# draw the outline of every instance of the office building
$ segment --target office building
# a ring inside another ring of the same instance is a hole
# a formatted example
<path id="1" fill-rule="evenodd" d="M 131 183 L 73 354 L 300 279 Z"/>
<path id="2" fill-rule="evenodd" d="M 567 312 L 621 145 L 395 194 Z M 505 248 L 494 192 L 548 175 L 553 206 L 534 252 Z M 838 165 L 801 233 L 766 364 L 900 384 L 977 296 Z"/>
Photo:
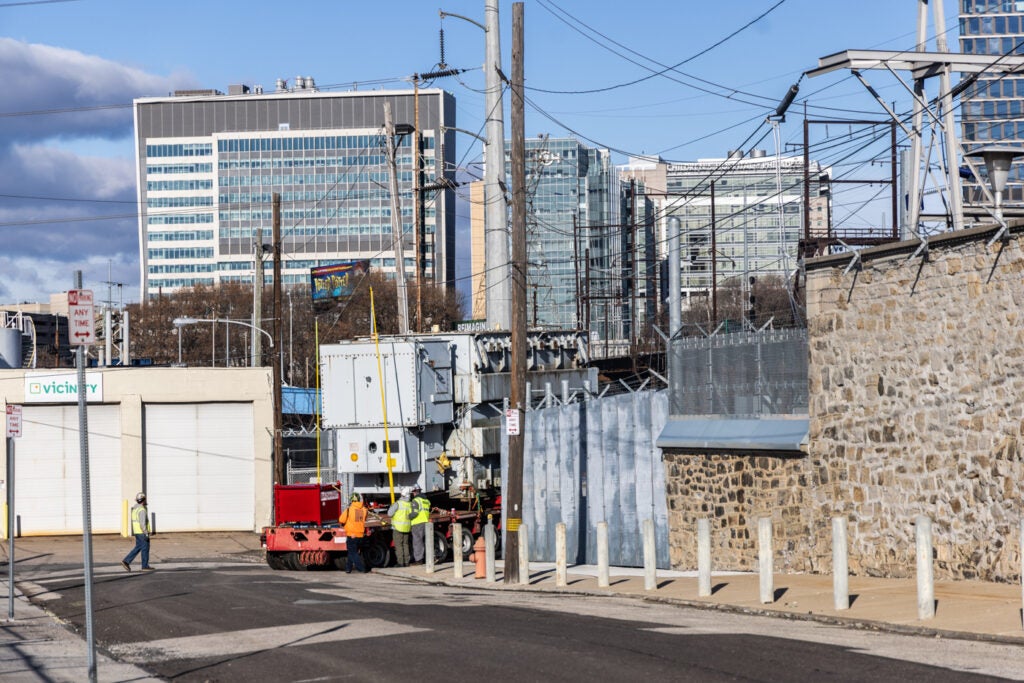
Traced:
<path id="1" fill-rule="evenodd" d="M 384 128 L 384 101 L 390 102 L 397 131 L 397 163 L 406 278 L 416 278 L 416 246 L 421 246 L 421 267 L 426 282 L 451 284 L 455 278 L 455 195 L 445 181 L 453 178 L 455 107 L 453 95 L 437 89 L 414 91 L 320 92 L 311 78 L 297 78 L 290 87 L 281 79 L 273 92 L 263 92 L 263 87 L 231 86 L 227 95 L 215 90 L 179 91 L 168 97 L 138 99 L 134 103 L 138 184 L 141 284 L 143 297 L 197 285 L 253 281 L 256 266 L 254 242 L 261 233 L 264 246 L 272 242 L 272 194 L 281 195 L 282 281 L 285 285 L 308 282 L 310 268 L 355 259 L 369 259 L 373 268 L 395 273 L 395 254 L 391 215 L 390 172 Z M 409 131 L 418 123 L 421 133 L 419 164 L 413 147 L 416 136 Z"/>
<path id="2" fill-rule="evenodd" d="M 1024 148 L 1024 75 L 1007 74 L 992 70 L 984 73 L 961 96 L 962 140 L 965 153 L 989 145 L 1006 145 Z M 994 61 L 1007 54 L 1024 55 L 1024 3 L 1014 0 L 960 0 L 960 48 L 962 53 L 970 55 L 991 55 Z M 1005 204 L 1024 205 L 1024 176 L 1022 163 L 1019 158 L 1013 165 L 1003 197 Z M 986 182 L 984 178 L 964 178 L 963 183 L 965 204 L 989 204 L 978 184 Z"/>

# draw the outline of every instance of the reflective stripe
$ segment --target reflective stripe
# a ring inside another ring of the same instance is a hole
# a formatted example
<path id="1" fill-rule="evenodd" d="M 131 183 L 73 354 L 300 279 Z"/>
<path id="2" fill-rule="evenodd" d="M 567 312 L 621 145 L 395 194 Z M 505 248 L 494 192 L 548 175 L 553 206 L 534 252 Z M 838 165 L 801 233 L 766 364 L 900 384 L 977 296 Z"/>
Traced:
<path id="1" fill-rule="evenodd" d="M 431 508 L 430 501 L 424 497 L 420 496 L 412 500 L 416 510 L 415 514 L 412 518 L 412 524 L 416 525 L 425 523 L 429 521 L 430 511 Z"/>
<path id="2" fill-rule="evenodd" d="M 397 508 L 392 520 L 393 528 L 397 531 L 407 533 L 411 531 L 411 523 L 410 519 L 412 511 L 412 505 L 410 501 L 400 500 L 396 502 Z"/>

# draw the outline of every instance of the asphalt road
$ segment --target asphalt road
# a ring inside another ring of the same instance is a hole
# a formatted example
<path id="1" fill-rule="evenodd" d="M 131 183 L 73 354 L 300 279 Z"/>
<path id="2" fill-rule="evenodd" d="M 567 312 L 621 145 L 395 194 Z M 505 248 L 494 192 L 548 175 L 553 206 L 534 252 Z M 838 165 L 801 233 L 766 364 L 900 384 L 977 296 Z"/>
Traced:
<path id="1" fill-rule="evenodd" d="M 421 681 L 737 681 L 974 681 L 1024 678 L 1024 647 L 878 633 L 798 621 L 706 611 L 623 598 L 538 594 L 427 585 L 381 574 L 362 575 L 339 572 L 274 572 L 262 564 L 168 564 L 149 574 L 106 569 L 97 574 L 93 588 L 94 625 L 98 649 L 121 661 L 131 662 L 160 677 L 176 681 L 385 681 L 399 678 Z M 84 633 L 84 595 L 80 570 L 51 570 L 34 581 L 47 590 L 32 599 Z"/>

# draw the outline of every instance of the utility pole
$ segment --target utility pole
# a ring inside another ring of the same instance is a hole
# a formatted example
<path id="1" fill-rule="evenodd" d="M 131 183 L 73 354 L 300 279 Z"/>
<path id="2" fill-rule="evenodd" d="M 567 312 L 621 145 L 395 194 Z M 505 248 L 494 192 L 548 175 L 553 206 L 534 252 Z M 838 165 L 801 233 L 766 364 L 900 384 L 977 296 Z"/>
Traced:
<path id="1" fill-rule="evenodd" d="M 281 258 L 281 196 L 276 191 L 272 196 L 272 227 L 274 321 L 274 354 L 277 358 L 272 358 L 273 375 L 274 429 L 274 462 L 275 482 L 286 484 L 283 450 L 282 417 L 282 367 L 283 339 L 282 307 Z M 258 336 L 254 330 L 254 338 Z"/>
<path id="2" fill-rule="evenodd" d="M 252 323 L 254 328 L 261 329 L 262 321 L 262 296 L 264 281 L 263 246 L 262 240 L 263 233 L 262 226 L 257 228 L 256 239 L 253 246 L 254 250 L 253 306 Z M 251 367 L 258 367 L 262 365 L 260 335 L 254 333 L 252 337 L 251 352 Z"/>
<path id="3" fill-rule="evenodd" d="M 504 132 L 502 94 L 503 88 L 499 73 L 501 64 L 499 13 L 498 0 L 485 0 L 485 83 L 486 135 L 484 181 L 485 209 L 485 274 L 487 323 L 489 328 L 510 329 L 511 286 L 509 256 L 508 211 L 505 192 Z"/>
<path id="4" fill-rule="evenodd" d="M 524 449 L 524 436 L 526 404 L 526 362 L 527 350 L 526 327 L 526 212 L 525 161 L 524 54 L 523 2 L 514 2 L 513 7 L 512 41 L 511 122 L 512 223 L 512 285 L 510 370 L 511 377 L 510 408 L 519 413 L 519 433 L 509 435 L 509 449 L 506 489 L 504 493 L 506 518 L 506 542 L 504 548 L 504 583 L 519 584 L 519 559 L 518 532 L 522 517 Z"/>
<path id="5" fill-rule="evenodd" d="M 424 260 L 423 256 L 424 242 L 423 228 L 425 223 L 423 189 L 424 182 L 422 164 L 422 140 L 420 128 L 419 107 L 419 75 L 414 75 L 414 137 L 413 141 L 414 155 L 414 188 L 413 195 L 414 199 L 415 259 L 415 276 L 417 300 L 416 331 L 423 333 L 423 323 L 422 290 L 424 274 Z"/>
<path id="6" fill-rule="evenodd" d="M 409 327 L 406 282 L 404 265 L 403 232 L 398 185 L 396 151 L 395 130 L 390 101 L 383 102 L 385 123 L 386 146 L 389 166 L 391 205 L 391 220 L 394 245 L 396 274 L 396 289 L 400 334 L 408 335 L 410 331 Z"/>

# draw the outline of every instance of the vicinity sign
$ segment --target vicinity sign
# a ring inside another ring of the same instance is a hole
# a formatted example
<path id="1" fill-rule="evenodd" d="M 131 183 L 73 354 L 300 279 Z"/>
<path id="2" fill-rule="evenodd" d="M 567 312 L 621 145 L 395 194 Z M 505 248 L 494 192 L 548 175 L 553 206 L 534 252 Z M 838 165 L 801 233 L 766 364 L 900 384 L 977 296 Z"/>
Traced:
<path id="1" fill-rule="evenodd" d="M 24 403 L 78 403 L 78 389 L 77 376 L 73 371 L 63 373 L 26 373 L 24 379 Z M 103 373 L 86 373 L 86 380 L 85 385 L 87 402 L 103 402 Z"/>

